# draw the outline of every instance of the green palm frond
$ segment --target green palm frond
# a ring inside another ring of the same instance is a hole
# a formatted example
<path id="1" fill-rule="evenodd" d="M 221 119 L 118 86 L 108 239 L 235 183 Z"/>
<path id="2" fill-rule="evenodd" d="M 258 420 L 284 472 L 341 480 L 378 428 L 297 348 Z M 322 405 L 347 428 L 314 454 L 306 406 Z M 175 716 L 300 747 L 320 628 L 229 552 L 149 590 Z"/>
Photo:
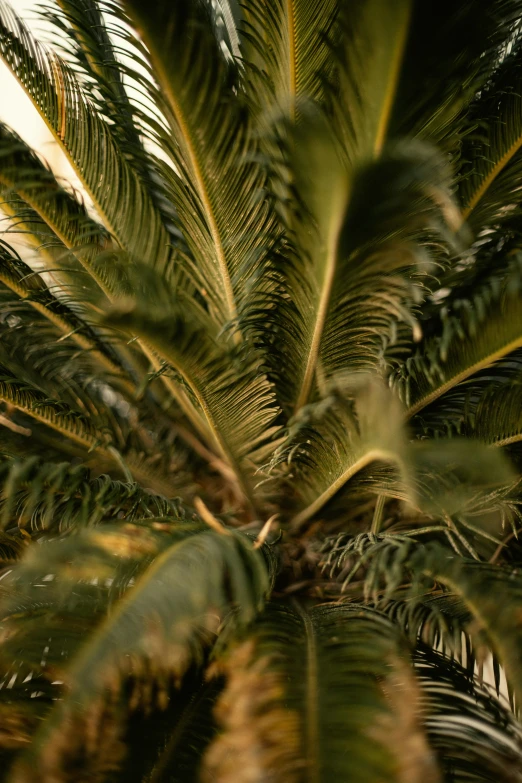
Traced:
<path id="1" fill-rule="evenodd" d="M 444 404 L 444 394 L 486 368 L 520 348 L 522 339 L 518 261 L 504 281 L 492 279 L 488 285 L 477 291 L 473 301 L 460 303 L 460 307 L 449 314 L 444 313 L 437 334 L 426 338 L 414 355 L 408 358 L 394 374 L 392 382 L 408 408 L 409 415 L 413 416 L 442 397 L 440 404 Z"/>
<path id="2" fill-rule="evenodd" d="M 352 382 L 351 386 L 346 384 L 333 387 L 329 396 L 317 403 L 304 407 L 291 423 L 287 439 L 276 454 L 276 463 L 283 464 L 290 490 L 297 494 L 299 511 L 292 523 L 299 528 L 315 514 L 356 474 L 368 465 L 375 462 L 391 463 L 399 466 L 403 463 L 406 441 L 402 428 L 402 413 L 400 407 L 384 386 L 376 382 L 358 383 Z"/>
<path id="3" fill-rule="evenodd" d="M 367 590 L 377 598 L 380 593 L 390 599 L 398 589 L 403 590 L 409 579 L 413 579 L 411 590 L 413 597 L 419 590 L 425 592 L 430 582 L 440 584 L 460 598 L 472 618 L 467 631 L 473 633 L 474 643 L 492 651 L 495 656 L 505 670 L 518 705 L 522 691 L 518 671 L 520 651 L 519 625 L 516 619 L 522 583 L 516 569 L 465 559 L 456 555 L 451 550 L 434 542 L 422 545 L 410 538 L 403 542 L 392 535 L 385 539 L 381 538 L 369 546 L 364 555 L 365 561 L 375 559 L 368 570 L 366 580 Z M 502 595 L 503 611 L 499 615 L 497 602 Z"/>
<path id="4" fill-rule="evenodd" d="M 216 320 L 222 325 L 236 321 L 244 306 L 247 296 L 246 275 L 253 276 L 262 263 L 273 241 L 274 217 L 263 195 L 265 176 L 255 157 L 256 150 L 246 109 L 236 97 L 227 81 L 228 66 L 216 43 L 206 9 L 201 2 L 156 3 L 153 9 L 141 0 L 130 0 L 124 4 L 148 49 L 144 56 L 156 85 L 144 84 L 166 117 L 167 127 L 157 121 L 152 128 L 154 138 L 175 167 L 175 171 L 165 165 L 162 170 L 170 196 L 183 222 L 185 237 L 196 261 L 192 273 Z"/>
<path id="5" fill-rule="evenodd" d="M 23 460 L 3 460 L 1 464 L 1 479 L 4 495 L 1 505 L 0 525 L 5 530 L 28 529 L 31 534 L 38 535 L 42 532 L 64 532 L 98 525 L 107 520 L 120 518 L 130 522 L 148 518 L 154 521 L 165 517 L 182 521 L 187 519 L 187 512 L 179 499 L 168 500 L 160 495 L 142 489 L 140 485 L 111 479 L 108 475 L 93 476 L 84 465 L 74 466 L 66 462 L 53 463 L 33 457 Z"/>
<path id="6" fill-rule="evenodd" d="M 338 17 L 337 4 L 331 0 L 324 0 L 315 4 L 302 0 L 278 0 L 274 2 L 247 0 L 241 4 L 242 16 L 240 30 L 241 56 L 246 72 L 245 89 L 248 100 L 254 107 L 260 123 L 266 121 L 265 113 L 289 112 L 291 116 L 299 112 L 299 102 L 305 99 L 321 100 L 324 96 L 325 84 L 332 77 L 333 65 L 330 46 L 335 42 Z"/>
<path id="7" fill-rule="evenodd" d="M 156 531 L 131 524 L 84 533 L 82 541 L 76 537 L 48 542 L 2 580 L 17 586 L 16 597 L 4 603 L 2 614 L 12 655 L 23 644 L 25 664 L 32 664 L 28 651 L 33 650 L 33 678 L 60 675 L 69 687 L 66 697 L 57 703 L 40 728 L 28 754 L 15 764 L 11 780 L 23 776 L 24 765 L 39 766 L 42 781 L 52 774 L 68 774 L 54 753 L 47 753 L 51 736 L 58 743 L 69 726 L 68 743 L 81 736 L 75 730 L 98 722 L 103 727 L 106 687 L 117 693 L 127 676 L 133 678 L 135 709 L 142 704 L 164 704 L 170 684 L 179 682 L 193 661 L 201 661 L 204 650 L 228 607 L 237 605 L 236 623 L 245 623 L 260 607 L 269 585 L 269 576 L 263 555 L 255 551 L 247 538 L 233 531 L 214 532 L 197 523 L 173 523 Z M 68 647 L 62 648 L 59 636 L 56 644 L 48 643 L 42 657 L 41 643 L 51 633 L 59 617 L 76 617 L 76 635 L 70 638 Z M 37 611 L 40 615 L 43 597 L 39 584 L 46 584 L 45 602 L 49 609 L 36 625 L 31 621 Z M 201 591 L 193 591 L 194 568 L 201 571 Z M 150 691 L 144 672 L 151 674 L 158 686 L 155 693 Z M 117 707 L 113 720 L 125 718 Z M 94 634 L 85 637 L 85 632 L 94 623 Z M 150 645 L 152 627 L 157 642 Z M 96 770 L 96 755 L 92 747 L 93 766 Z M 106 732 L 110 751 L 110 731 Z M 44 577 L 51 572 L 53 579 Z M 87 711 L 91 717 L 85 722 Z"/>
<path id="8" fill-rule="evenodd" d="M 413 2 L 402 0 L 392 4 L 382 0 L 371 0 L 367 2 L 354 2 L 342 12 L 341 23 L 346 27 L 338 69 L 339 82 L 338 93 L 337 119 L 343 140 L 345 153 L 352 163 L 371 160 L 379 157 L 387 140 L 390 120 L 399 84 L 399 79 L 409 32 Z"/>
<path id="9" fill-rule="evenodd" d="M 454 783 L 487 781 L 491 783 L 517 780 L 521 764 L 522 738 L 519 727 L 507 705 L 495 698 L 488 686 L 471 680 L 469 673 L 457 664 L 431 650 L 419 650 L 415 657 L 415 669 L 423 694 L 427 736 L 440 761 L 446 779 Z"/>
<path id="10" fill-rule="evenodd" d="M 522 0 L 244 0 L 52 0 L 38 10 L 48 43 L 40 43 L 7 0 L 0 0 L 0 54 L 36 107 L 80 180 L 73 188 L 10 128 L 0 123 L 0 585 L 0 778 L 7 783 L 252 783 L 348 780 L 352 783 L 520 783 L 522 766 L 520 603 L 522 599 L 522 371 L 520 169 Z"/>
<path id="11" fill-rule="evenodd" d="M 114 14 L 115 8 L 112 3 L 101 3 L 94 0 L 56 0 L 58 7 L 50 6 L 41 10 L 43 16 L 63 36 L 60 40 L 65 50 L 65 59 L 73 61 L 78 67 L 82 80 L 82 85 L 88 89 L 90 98 L 97 106 L 101 114 L 108 117 L 116 140 L 126 159 L 139 176 L 162 219 L 173 243 L 179 247 L 181 234 L 176 214 L 162 192 L 161 182 L 153 164 L 153 159 L 145 149 L 138 120 L 139 110 L 132 105 L 127 92 L 120 59 L 122 49 L 131 50 L 139 45 L 127 29 L 129 24 L 122 8 L 118 6 L 117 17 L 112 25 L 105 27 L 104 20 Z"/>
<path id="12" fill-rule="evenodd" d="M 122 379 L 122 368 L 114 348 L 103 339 L 87 321 L 79 317 L 73 308 L 77 297 L 73 297 L 72 307 L 67 304 L 67 295 L 62 300 L 53 295 L 40 275 L 36 273 L 8 246 L 0 240 L 0 283 L 13 293 L 25 305 L 48 321 L 57 331 L 60 336 L 56 339 L 72 342 L 95 362 L 99 362 L 117 385 L 119 377 L 124 389 L 131 392 L 135 389 L 132 384 L 124 375 Z M 16 306 L 11 298 L 9 305 L 10 311 L 20 313 L 23 306 Z M 38 317 L 34 313 L 32 317 L 38 321 Z"/>
<path id="13" fill-rule="evenodd" d="M 266 316 L 273 328 L 270 350 L 280 395 L 291 409 L 298 409 L 327 388 L 328 380 L 339 373 L 383 370 L 385 348 L 396 339 L 399 322 L 406 322 L 418 339 L 419 329 L 414 314 L 416 304 L 430 285 L 430 244 L 451 244 L 447 224 L 455 220 L 449 189 L 449 173 L 435 151 L 422 145 L 396 145 L 385 150 L 379 161 L 366 167 L 358 161 L 352 165 L 345 164 L 327 121 L 310 117 L 306 129 L 294 131 L 294 148 L 290 157 L 299 204 L 291 224 L 295 251 L 287 254 L 276 267 L 280 281 L 280 292 L 269 295 Z M 443 251 L 434 255 L 443 260 Z"/>
<path id="14" fill-rule="evenodd" d="M 0 51 L 4 60 L 15 74 L 64 150 L 95 206 L 106 228 L 121 246 L 141 260 L 163 269 L 168 265 L 170 253 L 168 235 L 144 187 L 125 159 L 113 138 L 111 128 L 97 112 L 83 92 L 75 75 L 69 66 L 54 53 L 47 52 L 41 44 L 35 40 L 28 29 L 4 1 L 0 9 Z M 120 200 L 130 205 L 124 212 L 117 207 Z M 103 157 L 97 154 L 96 150 L 104 150 Z"/>
<path id="15" fill-rule="evenodd" d="M 522 109 L 521 89 L 522 85 L 522 64 L 519 51 L 514 51 L 502 64 L 486 89 L 482 92 L 471 110 L 467 120 L 471 129 L 464 139 L 460 172 L 461 179 L 459 193 L 463 208 L 463 218 L 468 222 L 475 232 L 500 222 L 520 203 L 518 185 L 522 163 L 519 152 L 522 145 L 522 136 L 519 131 Z"/>
<path id="16" fill-rule="evenodd" d="M 222 665 L 227 676 L 227 686 L 217 705 L 223 732 L 210 747 L 206 759 L 207 770 L 219 780 L 231 781 L 236 770 L 255 766 L 259 780 L 276 770 L 274 781 L 299 781 L 304 768 L 309 780 L 343 779 L 405 781 L 409 772 L 413 779 L 439 780 L 417 712 L 419 695 L 410 667 L 408 651 L 390 623 L 378 612 L 347 606 L 320 606 L 309 610 L 297 604 L 270 606 L 253 627 L 245 641 L 234 649 Z M 396 752 L 403 742 L 409 747 L 405 757 Z M 238 699 L 247 684 L 250 696 L 248 700 Z"/>
<path id="17" fill-rule="evenodd" d="M 277 411 L 273 392 L 259 365 L 259 361 L 246 344 L 235 347 L 228 345 L 212 335 L 212 324 L 202 311 L 186 307 L 175 307 L 171 305 L 170 309 L 154 318 L 150 314 L 136 310 L 114 310 L 107 323 L 143 337 L 163 359 L 174 368 L 198 405 L 221 452 L 236 475 L 242 491 L 252 503 L 251 475 L 256 466 L 263 463 L 274 448 L 272 442 L 279 429 L 274 422 Z"/>

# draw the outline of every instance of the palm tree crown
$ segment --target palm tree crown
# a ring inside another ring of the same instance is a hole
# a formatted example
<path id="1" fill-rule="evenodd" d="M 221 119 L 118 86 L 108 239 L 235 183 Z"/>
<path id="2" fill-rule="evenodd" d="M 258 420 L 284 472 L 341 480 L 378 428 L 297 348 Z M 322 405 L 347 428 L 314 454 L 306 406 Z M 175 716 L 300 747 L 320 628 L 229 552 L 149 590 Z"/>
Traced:
<path id="1" fill-rule="evenodd" d="M 5 218 L 0 246 L 0 778 L 8 783 L 186 783 L 197 780 L 224 783 L 426 783 L 522 780 L 522 603 L 520 528 L 522 441 L 522 0 L 230 0 L 53 0 L 40 10 L 52 30 L 52 45 L 37 40 L 7 0 L 0 0 L 0 54 L 34 103 L 81 181 L 81 193 L 57 180 L 45 161 L 8 127 L 0 125 L 0 191 Z M 11 244 L 13 232 L 32 252 L 21 257 Z M 493 663 L 493 683 L 482 681 L 483 662 Z"/>

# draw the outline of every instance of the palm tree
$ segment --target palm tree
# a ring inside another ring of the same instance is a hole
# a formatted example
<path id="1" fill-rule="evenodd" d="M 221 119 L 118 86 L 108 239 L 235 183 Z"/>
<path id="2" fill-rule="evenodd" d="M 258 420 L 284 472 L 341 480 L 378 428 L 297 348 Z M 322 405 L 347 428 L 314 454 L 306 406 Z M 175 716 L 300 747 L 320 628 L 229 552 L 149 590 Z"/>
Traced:
<path id="1" fill-rule="evenodd" d="M 42 159 L 6 126 L 0 127 L 0 185 L 5 228 L 0 245 L 0 628 L 0 778 L 11 783 L 217 781 L 221 783 L 424 783 L 522 780 L 522 591 L 520 526 L 522 443 L 522 91 L 521 0 L 245 0 L 240 4 L 214 0 L 54 0 L 41 9 L 53 41 L 40 43 L 5 0 L 0 0 L 0 54 L 34 103 L 81 181 L 81 193 L 58 181 Z M 23 234 L 31 253 L 23 258 L 12 249 L 12 233 Z"/>

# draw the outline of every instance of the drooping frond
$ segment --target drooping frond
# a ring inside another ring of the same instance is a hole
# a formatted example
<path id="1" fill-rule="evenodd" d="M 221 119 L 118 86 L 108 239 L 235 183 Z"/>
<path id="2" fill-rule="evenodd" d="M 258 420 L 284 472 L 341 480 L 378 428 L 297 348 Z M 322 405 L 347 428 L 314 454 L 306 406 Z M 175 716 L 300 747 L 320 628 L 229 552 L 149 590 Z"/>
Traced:
<path id="1" fill-rule="evenodd" d="M 58 55 L 49 52 L 35 40 L 26 26 L 3 0 L 0 9 L 0 54 L 31 98 L 68 157 L 92 201 L 105 227 L 121 246 L 135 257 L 160 269 L 166 269 L 170 256 L 169 239 L 160 217 L 139 178 L 127 162 L 113 137 L 111 127 L 100 115 L 84 93 L 73 71 Z M 122 203 L 128 204 L 125 210 L 119 209 Z"/>
<path id="2" fill-rule="evenodd" d="M 365 559 L 373 562 L 367 573 L 368 589 L 375 593 L 383 593 L 385 598 L 392 597 L 399 588 L 404 596 L 404 585 L 411 581 L 411 593 L 414 597 L 418 591 L 426 592 L 429 583 L 438 583 L 459 597 L 471 616 L 468 632 L 473 634 L 475 643 L 491 650 L 505 671 L 509 685 L 519 706 L 522 693 L 522 683 L 519 663 L 521 640 L 517 616 L 522 588 L 522 580 L 515 569 L 466 559 L 435 542 L 423 545 L 411 539 L 396 546 L 393 535 L 385 541 L 381 538 L 366 550 Z M 500 601 L 502 606 L 502 612 L 498 611 Z"/>
<path id="3" fill-rule="evenodd" d="M 217 705 L 223 732 L 210 747 L 206 759 L 208 775 L 221 783 L 271 780 L 283 782 L 355 779 L 365 783 L 372 781 L 439 781 L 438 772 L 430 753 L 418 713 L 420 695 L 409 662 L 408 652 L 390 623 L 378 612 L 347 606 L 321 606 L 308 610 L 298 604 L 270 606 L 255 624 L 246 640 L 233 649 L 222 665 L 228 681 Z M 249 699 L 241 698 L 246 688 Z"/>
<path id="4" fill-rule="evenodd" d="M 65 294 L 61 300 L 52 294 L 42 277 L 36 273 L 6 245 L 0 241 L 0 283 L 12 292 L 17 297 L 56 328 L 61 340 L 69 340 L 89 356 L 95 363 L 99 362 L 111 377 L 112 381 L 118 383 L 118 376 L 125 390 L 132 393 L 134 386 L 124 374 L 113 347 L 102 340 L 100 335 L 66 303 L 70 297 L 75 305 L 78 297 Z M 11 311 L 19 314 L 21 307 L 11 302 Z"/>
<path id="5" fill-rule="evenodd" d="M 46 265 L 61 282 L 67 295 L 77 301 L 85 297 L 95 300 L 101 296 L 98 280 L 101 270 L 92 268 L 92 259 L 109 247 L 109 238 L 101 225 L 89 217 L 83 205 L 61 187 L 51 172 L 38 156 L 15 134 L 5 126 L 0 125 L 0 192 L 2 199 L 2 209 L 10 218 L 14 230 L 22 234 L 26 242 L 36 250 Z"/>
<path id="6" fill-rule="evenodd" d="M 162 166 L 166 187 L 183 223 L 185 237 L 195 259 L 192 274 L 219 325 L 236 321 L 244 306 L 248 291 L 247 278 L 255 275 L 274 240 L 274 217 L 263 194 L 265 176 L 255 157 L 256 151 L 247 110 L 228 83 L 228 65 L 215 39 L 207 10 L 202 2 L 185 0 L 174 4 L 160 0 L 152 7 L 142 0 L 128 0 L 124 5 L 147 46 L 144 56 L 154 83 L 143 83 L 165 117 L 168 127 L 150 119 L 153 136 L 175 168 Z"/>
<path id="7" fill-rule="evenodd" d="M 339 84 L 334 104 L 345 153 L 352 164 L 370 161 L 379 157 L 387 140 L 390 120 L 399 84 L 399 78 L 408 36 L 413 4 L 412 0 L 399 0 L 391 4 L 383 0 L 371 0 L 364 2 L 354 2 L 346 6 L 341 13 L 341 25 L 345 28 L 339 55 L 338 74 Z"/>
<path id="8" fill-rule="evenodd" d="M 102 115 L 109 119 L 114 137 L 126 159 L 139 176 L 162 219 L 173 243 L 179 247 L 181 234 L 176 214 L 162 190 L 162 183 L 154 163 L 154 158 L 144 146 L 141 129 L 138 122 L 139 102 L 134 107 L 126 90 L 134 85 L 135 79 L 129 80 L 124 79 L 123 60 L 132 57 L 138 42 L 129 28 L 129 21 L 120 5 L 92 0 L 56 0 L 57 8 L 53 4 L 39 9 L 42 16 L 61 36 L 55 45 L 65 50 L 65 58 L 76 66 L 84 87 Z M 131 76 L 130 71 L 125 71 L 125 77 Z"/>
<path id="9" fill-rule="evenodd" d="M 169 517 L 183 522 L 188 514 L 179 499 L 168 499 L 143 489 L 137 484 L 113 480 L 107 475 L 93 477 L 84 465 L 74 466 L 68 463 L 53 464 L 34 457 L 20 461 L 4 460 L 0 465 L 3 500 L 0 507 L 0 526 L 5 530 L 26 529 L 35 536 L 45 531 L 54 533 L 94 526 L 108 520 L 119 518 L 132 522 L 136 519 Z"/>
<path id="10" fill-rule="evenodd" d="M 4 628 L 8 638 L 3 650 L 11 664 L 19 655 L 22 642 L 24 671 L 32 665 L 33 678 L 50 676 L 64 680 L 69 689 L 40 727 L 28 751 L 15 763 L 10 780 L 23 780 L 29 768 L 38 768 L 39 780 L 46 781 L 54 774 L 75 781 L 74 765 L 81 759 L 95 771 L 99 749 L 95 739 L 108 714 L 114 731 L 131 709 L 156 703 L 164 706 L 170 684 L 179 682 L 193 661 L 199 661 L 228 607 L 237 605 L 236 623 L 251 619 L 262 603 L 270 582 L 263 554 L 253 549 L 251 540 L 233 531 L 213 532 L 200 523 L 169 524 L 167 520 L 155 531 L 149 527 L 129 524 L 86 532 L 81 536 L 44 543 L 3 580 L 3 590 L 8 582 L 17 588 L 3 605 Z M 133 694 L 131 705 L 122 710 L 108 698 L 108 691 L 116 695 L 130 675 Z M 60 616 L 76 631 L 67 648 L 61 648 L 59 635 L 53 645 L 53 631 Z M 32 621 L 44 597 L 38 585 L 45 584 L 45 602 L 48 608 L 36 626 Z M 52 636 L 44 651 L 37 646 L 47 637 Z"/>

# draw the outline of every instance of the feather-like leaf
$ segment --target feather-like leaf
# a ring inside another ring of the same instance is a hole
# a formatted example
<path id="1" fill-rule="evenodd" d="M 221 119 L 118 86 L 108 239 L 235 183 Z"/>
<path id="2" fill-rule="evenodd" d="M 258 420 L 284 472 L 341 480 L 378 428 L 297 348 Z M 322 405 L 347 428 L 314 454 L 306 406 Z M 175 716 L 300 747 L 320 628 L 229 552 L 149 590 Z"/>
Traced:
<path id="1" fill-rule="evenodd" d="M 338 10 L 333 0 L 311 3 L 306 0 L 247 0 L 241 4 L 242 14 L 240 29 L 241 57 L 246 70 L 245 91 L 250 104 L 254 106 L 260 122 L 266 122 L 266 116 L 278 110 L 294 115 L 299 112 L 299 102 L 305 99 L 319 100 L 323 97 L 325 83 L 331 76 L 334 64 L 331 55 L 331 45 L 335 41 Z"/>
<path id="2" fill-rule="evenodd" d="M 235 474 L 246 497 L 252 502 L 251 475 L 256 466 L 263 463 L 274 448 L 273 440 L 278 428 L 274 423 L 277 412 L 273 391 L 259 365 L 259 360 L 246 344 L 232 348 L 212 334 L 213 325 L 203 312 L 184 305 L 180 307 L 170 306 L 169 310 L 154 315 L 136 310 L 114 311 L 108 322 L 142 336 L 177 372 L 197 403 L 215 440 Z"/>
<path id="3" fill-rule="evenodd" d="M 73 781 L 75 754 L 79 752 L 96 770 L 97 727 L 103 724 L 107 689 L 117 693 L 126 677 L 134 678 L 134 707 L 156 701 L 162 704 L 170 682 L 180 681 L 192 661 L 201 659 L 203 647 L 230 605 L 238 605 L 237 622 L 244 622 L 252 617 L 262 604 L 269 580 L 264 558 L 245 537 L 232 531 L 220 533 L 202 530 L 201 524 L 174 527 L 171 533 L 124 527 L 120 531 L 107 529 L 85 534 L 85 552 L 76 544 L 71 548 L 81 560 L 72 569 L 68 562 L 71 542 L 50 542 L 42 548 L 40 559 L 36 554 L 6 579 L 17 582 L 18 597 L 9 609 L 4 605 L 3 616 L 16 611 L 16 602 L 29 611 L 41 595 L 36 586 L 43 570 L 57 574 L 46 582 L 48 599 L 54 610 L 80 613 L 81 595 L 101 603 L 102 614 L 94 634 L 79 637 L 59 671 L 69 688 L 66 697 L 58 702 L 40 729 L 27 753 L 16 763 L 11 774 L 11 780 L 23 780 L 28 768 L 38 768 L 39 780 L 46 781 L 58 773 Z M 119 560 L 126 576 L 110 583 L 110 593 L 116 597 L 119 584 L 125 593 L 104 619 L 103 607 L 104 581 L 111 573 L 110 563 Z M 150 691 L 150 676 L 157 685 L 156 695 Z M 50 564 L 53 551 L 58 557 L 57 566 Z"/>
<path id="4" fill-rule="evenodd" d="M 83 91 L 72 69 L 54 53 L 49 52 L 35 40 L 29 30 L 3 0 L 0 9 L 0 54 L 30 96 L 56 138 L 60 143 L 92 200 L 105 227 L 122 247 L 141 260 L 163 270 L 168 266 L 170 254 L 168 235 L 155 208 L 140 180 L 126 161 L 113 138 L 111 127 L 98 113 Z M 126 203 L 128 207 L 125 211 L 119 208 L 119 203 Z"/>
<path id="5" fill-rule="evenodd" d="M 215 40 L 207 10 L 200 1 L 181 0 L 174 4 L 160 0 L 152 7 L 143 0 L 126 0 L 125 7 L 149 50 L 144 54 L 157 87 L 146 85 L 168 121 L 168 130 L 156 122 L 156 140 L 174 165 L 175 171 L 162 167 L 172 199 L 183 223 L 186 240 L 195 258 L 194 275 L 213 314 L 221 325 L 235 321 L 242 311 L 248 292 L 246 277 L 254 275 L 261 264 L 273 239 L 274 217 L 267 200 L 263 198 L 265 175 L 254 154 L 256 150 L 246 108 L 228 83 L 228 65 Z"/>
<path id="6" fill-rule="evenodd" d="M 513 352 L 522 346 L 522 331 L 520 289 L 518 265 L 516 264 L 504 281 L 492 279 L 488 285 L 477 291 L 473 302 L 463 302 L 456 314 L 444 315 L 437 334 L 427 337 L 415 354 L 407 359 L 392 376 L 392 383 L 408 407 L 409 416 L 415 415 L 459 384 Z"/>
<path id="7" fill-rule="evenodd" d="M 222 783 L 271 780 L 283 782 L 355 779 L 364 783 L 372 781 L 439 781 L 439 776 L 418 717 L 419 693 L 410 665 L 408 652 L 391 624 L 378 612 L 353 606 L 321 606 L 309 610 L 297 605 L 272 605 L 253 627 L 248 638 L 235 648 L 223 665 L 229 681 L 218 703 L 218 716 L 225 730 L 210 747 L 206 760 L 208 776 Z M 244 699 L 245 688 L 249 695 Z"/>

